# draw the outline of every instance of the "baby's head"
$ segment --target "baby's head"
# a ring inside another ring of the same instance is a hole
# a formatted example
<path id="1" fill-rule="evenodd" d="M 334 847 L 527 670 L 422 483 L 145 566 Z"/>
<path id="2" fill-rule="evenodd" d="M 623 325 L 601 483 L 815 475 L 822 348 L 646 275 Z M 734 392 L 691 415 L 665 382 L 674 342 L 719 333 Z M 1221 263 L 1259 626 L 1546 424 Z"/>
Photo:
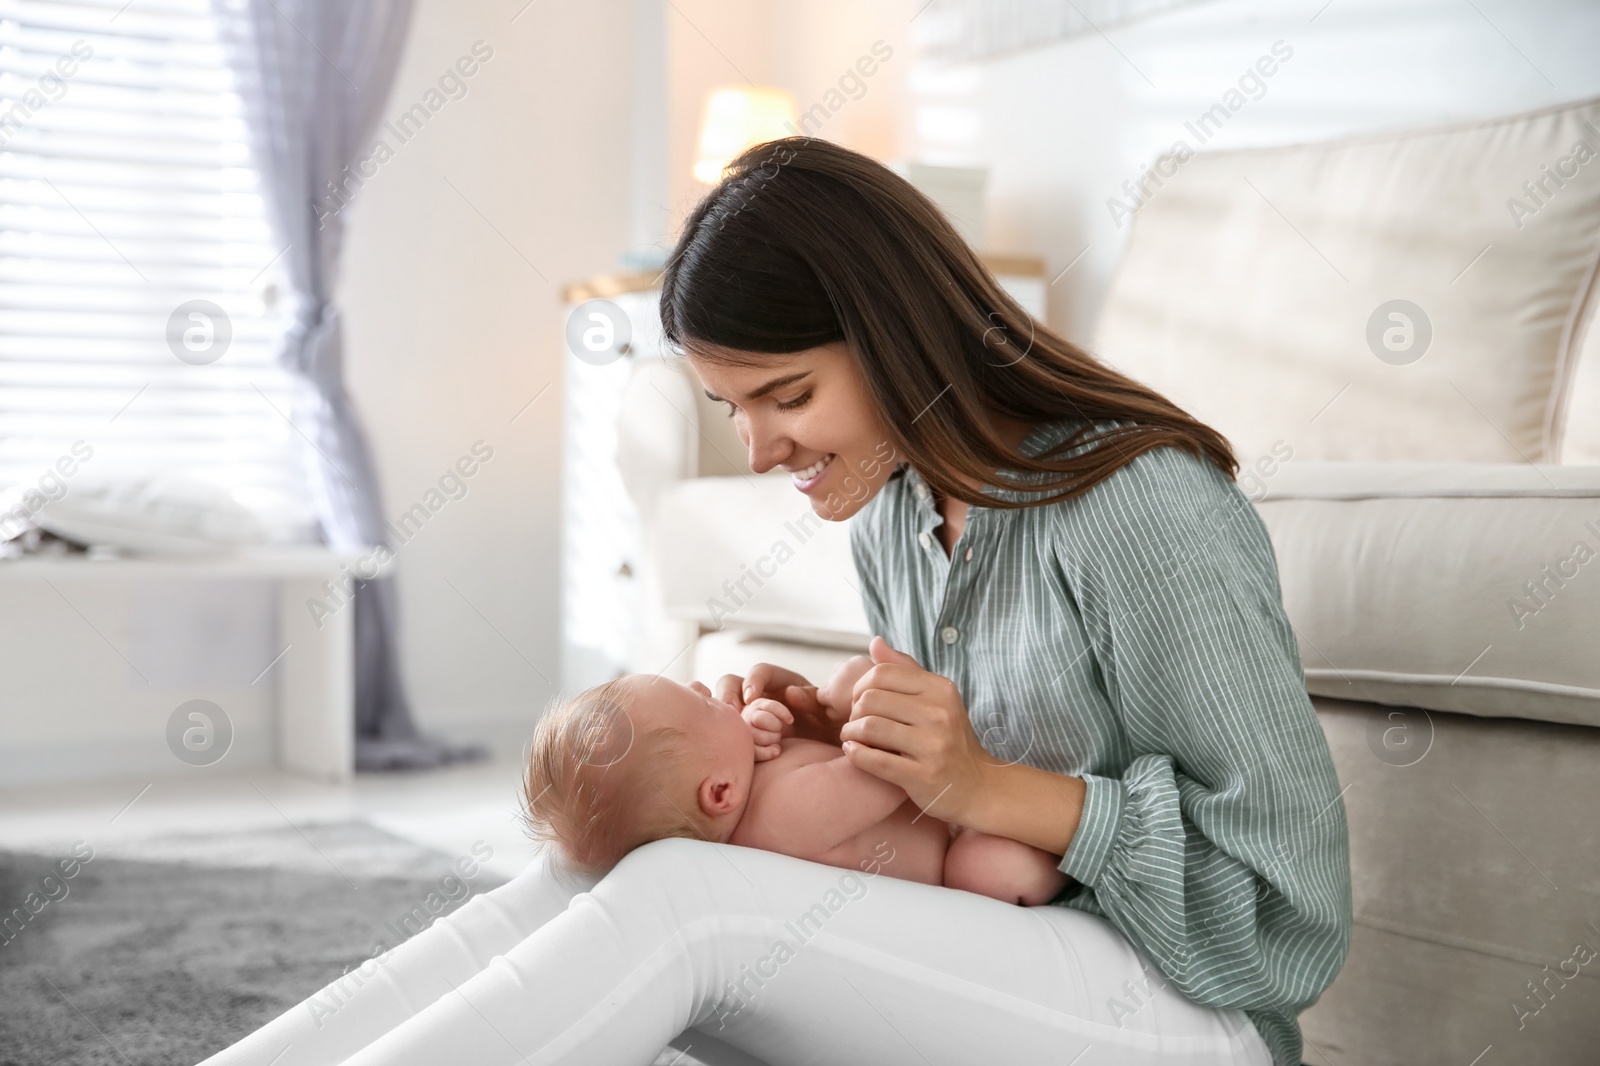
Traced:
<path id="1" fill-rule="evenodd" d="M 557 844 L 571 864 L 590 875 L 604 874 L 635 846 L 674 836 L 726 842 L 744 811 L 753 774 L 755 741 L 737 710 L 696 689 L 653 675 L 627 675 L 551 705 L 536 726 L 524 785 L 525 821 L 534 839 Z"/>

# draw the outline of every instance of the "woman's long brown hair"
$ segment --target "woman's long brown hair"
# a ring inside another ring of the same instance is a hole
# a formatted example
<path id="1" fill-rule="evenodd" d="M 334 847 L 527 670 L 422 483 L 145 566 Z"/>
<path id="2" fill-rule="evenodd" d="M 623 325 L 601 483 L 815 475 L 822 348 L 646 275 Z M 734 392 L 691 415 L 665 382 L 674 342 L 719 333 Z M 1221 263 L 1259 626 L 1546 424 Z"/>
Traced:
<path id="1" fill-rule="evenodd" d="M 1038 322 L 1002 289 L 938 209 L 903 178 L 865 156 L 820 139 L 792 137 L 757 145 L 741 155 L 690 215 L 663 274 L 660 315 L 667 341 L 699 358 L 727 364 L 758 365 L 759 353 L 787 354 L 842 340 L 857 360 L 896 455 L 908 461 L 938 494 L 986 507 L 1034 507 L 1081 495 L 1145 451 L 1164 446 L 1178 447 L 1234 476 L 1239 468 L 1227 439 L 1154 391 L 1116 371 Z M 1083 422 L 1066 439 L 1035 457 L 1004 440 L 991 420 L 998 416 L 1031 425 L 1072 419 Z M 982 495 L 972 484 L 1016 490 L 1022 497 Z"/>

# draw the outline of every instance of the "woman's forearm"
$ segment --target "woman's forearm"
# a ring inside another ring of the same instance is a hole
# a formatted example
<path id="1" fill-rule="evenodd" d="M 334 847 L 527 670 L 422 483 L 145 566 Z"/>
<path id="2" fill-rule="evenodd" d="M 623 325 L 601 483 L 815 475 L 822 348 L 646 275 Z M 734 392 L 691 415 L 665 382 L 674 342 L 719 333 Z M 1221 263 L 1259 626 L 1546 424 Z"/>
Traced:
<path id="1" fill-rule="evenodd" d="M 1023 764 L 999 764 L 980 762 L 980 787 L 974 791 L 962 816 L 956 819 L 961 824 L 985 833 L 1017 840 L 1058 856 L 1064 855 L 1076 832 L 1087 788 L 1081 778 L 1057 774 Z"/>

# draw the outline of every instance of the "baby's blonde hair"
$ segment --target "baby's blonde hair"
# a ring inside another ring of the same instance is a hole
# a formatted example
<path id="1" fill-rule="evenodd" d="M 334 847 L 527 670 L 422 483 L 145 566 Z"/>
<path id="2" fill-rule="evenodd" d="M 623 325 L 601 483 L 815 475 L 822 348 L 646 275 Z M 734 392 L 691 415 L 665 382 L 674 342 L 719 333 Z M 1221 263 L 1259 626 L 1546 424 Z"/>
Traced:
<path id="1" fill-rule="evenodd" d="M 523 785 L 525 826 L 533 840 L 556 844 L 571 865 L 592 876 L 601 876 L 638 845 L 670 837 L 713 839 L 714 822 L 701 811 L 692 776 L 679 772 L 693 757 L 684 733 L 668 725 L 647 730 L 636 728 L 618 679 L 588 689 L 567 701 L 556 697 L 536 724 Z"/>

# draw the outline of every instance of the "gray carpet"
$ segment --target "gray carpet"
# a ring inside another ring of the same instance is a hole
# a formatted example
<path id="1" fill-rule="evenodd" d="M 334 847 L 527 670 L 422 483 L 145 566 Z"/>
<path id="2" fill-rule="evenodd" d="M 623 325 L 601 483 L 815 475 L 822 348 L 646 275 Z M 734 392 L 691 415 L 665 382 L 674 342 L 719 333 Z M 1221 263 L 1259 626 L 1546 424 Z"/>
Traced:
<path id="1" fill-rule="evenodd" d="M 378 941 L 390 946 L 398 939 L 392 924 L 437 889 L 453 858 L 403 841 L 366 824 L 353 822 L 243 833 L 178 836 L 143 842 L 132 852 L 96 854 L 67 885 L 68 895 L 45 905 L 0 945 L 0 1066 L 190 1066 L 258 1027 L 368 957 Z M 0 853 L 0 917 L 8 916 L 40 887 L 61 854 Z M 485 871 L 470 883 L 475 895 L 500 883 Z"/>

